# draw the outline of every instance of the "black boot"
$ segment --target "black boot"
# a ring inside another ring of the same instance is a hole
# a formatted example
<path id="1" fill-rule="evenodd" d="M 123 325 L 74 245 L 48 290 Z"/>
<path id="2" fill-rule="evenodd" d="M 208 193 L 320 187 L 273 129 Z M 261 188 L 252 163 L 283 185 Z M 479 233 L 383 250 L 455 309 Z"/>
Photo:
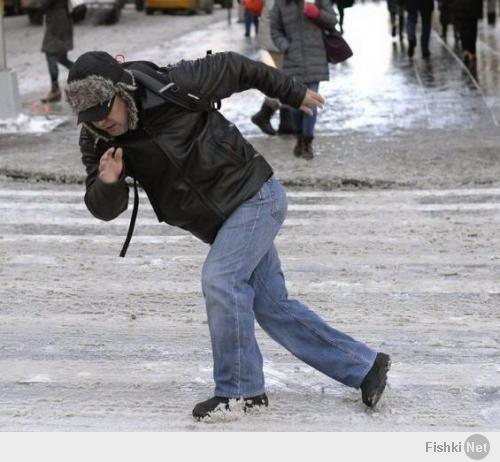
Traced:
<path id="1" fill-rule="evenodd" d="M 296 143 L 293 149 L 293 152 L 296 157 L 302 157 L 304 153 L 305 144 L 304 137 L 302 133 L 298 133 Z"/>
<path id="2" fill-rule="evenodd" d="M 313 141 L 313 137 L 304 137 L 304 146 L 303 153 L 302 157 L 308 160 L 313 159 L 314 155 L 313 147 L 312 146 Z"/>
<path id="3" fill-rule="evenodd" d="M 376 405 L 383 393 L 387 382 L 387 374 L 391 365 L 391 361 L 389 355 L 382 353 L 377 353 L 375 361 L 372 367 L 364 379 L 361 385 L 363 403 L 369 407 L 373 407 Z"/>
<path id="4" fill-rule="evenodd" d="M 265 133 L 269 135 L 276 135 L 276 130 L 272 126 L 270 120 L 274 113 L 275 109 L 268 105 L 264 103 L 259 111 L 251 117 L 251 121 L 261 129 Z"/>
<path id="5" fill-rule="evenodd" d="M 293 115 L 292 109 L 286 107 L 280 108 L 280 124 L 278 130 L 278 134 L 282 135 L 287 134 L 296 134 L 297 132 L 296 124 Z"/>
<path id="6" fill-rule="evenodd" d="M 212 412 L 218 410 L 231 412 L 230 403 L 230 398 L 215 396 L 205 401 L 197 404 L 193 410 L 192 414 L 195 419 L 200 420 L 210 416 Z M 253 397 L 243 398 L 243 409 L 245 412 L 249 409 L 256 407 L 257 408 L 261 406 L 268 407 L 268 399 L 266 393 Z M 241 399 L 237 399 L 236 402 L 241 402 Z"/>

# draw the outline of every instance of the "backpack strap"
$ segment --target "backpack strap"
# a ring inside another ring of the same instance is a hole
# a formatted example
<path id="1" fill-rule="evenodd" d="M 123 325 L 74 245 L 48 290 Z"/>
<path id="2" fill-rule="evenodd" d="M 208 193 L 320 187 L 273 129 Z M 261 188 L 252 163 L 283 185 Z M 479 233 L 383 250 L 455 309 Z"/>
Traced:
<path id="1" fill-rule="evenodd" d="M 131 215 L 129 227 L 126 238 L 119 256 L 123 258 L 125 257 L 128 248 L 133 234 L 137 217 L 138 210 L 139 204 L 139 195 L 138 190 L 137 181 L 134 176 L 134 181 L 133 185 L 134 189 L 134 203 L 133 210 Z"/>
<path id="2" fill-rule="evenodd" d="M 182 89 L 165 74 L 161 74 L 162 79 L 161 81 L 149 75 L 142 71 L 135 69 L 128 69 L 133 75 L 135 79 L 147 88 L 167 101 L 175 104 L 193 112 L 206 112 L 220 108 L 220 102 L 214 102 L 200 96 L 187 92 Z"/>

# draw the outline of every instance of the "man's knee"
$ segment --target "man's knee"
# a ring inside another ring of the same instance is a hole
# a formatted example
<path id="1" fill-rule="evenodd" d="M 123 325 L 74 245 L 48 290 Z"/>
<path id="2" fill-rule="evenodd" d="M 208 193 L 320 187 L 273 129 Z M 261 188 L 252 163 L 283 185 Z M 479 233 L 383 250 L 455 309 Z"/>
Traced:
<path id="1" fill-rule="evenodd" d="M 225 296 L 230 290 L 230 281 L 231 273 L 223 270 L 217 265 L 206 261 L 202 269 L 201 279 L 202 289 L 204 297 L 211 296 Z"/>

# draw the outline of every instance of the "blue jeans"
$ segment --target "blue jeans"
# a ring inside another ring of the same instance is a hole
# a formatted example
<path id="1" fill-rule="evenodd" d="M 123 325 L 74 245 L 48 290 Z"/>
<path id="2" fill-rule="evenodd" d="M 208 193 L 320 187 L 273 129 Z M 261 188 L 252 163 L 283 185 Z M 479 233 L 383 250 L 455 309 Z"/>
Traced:
<path id="1" fill-rule="evenodd" d="M 314 137 L 314 130 L 317 118 L 317 108 L 314 108 L 313 112 L 313 116 L 309 116 L 300 110 L 294 110 L 294 114 L 296 125 L 299 131 L 302 131 L 304 137 Z M 307 88 L 313 91 L 317 92 L 319 88 L 319 82 L 312 82 L 310 83 L 306 83 Z"/>
<path id="2" fill-rule="evenodd" d="M 334 329 L 300 301 L 289 298 L 277 251 L 273 242 L 286 216 L 287 208 L 286 194 L 280 183 L 272 176 L 253 197 L 246 201 L 226 220 L 210 249 L 202 271 L 202 287 L 206 305 L 213 353 L 215 390 L 215 396 L 230 397 L 251 397 L 265 392 L 262 356 L 255 337 L 254 327 L 256 320 L 268 335 L 301 360 L 330 377 L 346 385 L 358 388 L 375 360 L 376 352 L 345 334 Z"/>

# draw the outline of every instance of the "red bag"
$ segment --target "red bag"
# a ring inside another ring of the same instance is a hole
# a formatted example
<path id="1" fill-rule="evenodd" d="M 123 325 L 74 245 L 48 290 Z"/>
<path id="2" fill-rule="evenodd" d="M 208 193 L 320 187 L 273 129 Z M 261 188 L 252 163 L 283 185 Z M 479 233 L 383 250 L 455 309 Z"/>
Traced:
<path id="1" fill-rule="evenodd" d="M 256 16 L 260 16 L 262 12 L 264 4 L 263 5 L 263 0 L 244 0 L 243 3 L 243 7 L 244 9 L 249 11 L 255 15 Z"/>

